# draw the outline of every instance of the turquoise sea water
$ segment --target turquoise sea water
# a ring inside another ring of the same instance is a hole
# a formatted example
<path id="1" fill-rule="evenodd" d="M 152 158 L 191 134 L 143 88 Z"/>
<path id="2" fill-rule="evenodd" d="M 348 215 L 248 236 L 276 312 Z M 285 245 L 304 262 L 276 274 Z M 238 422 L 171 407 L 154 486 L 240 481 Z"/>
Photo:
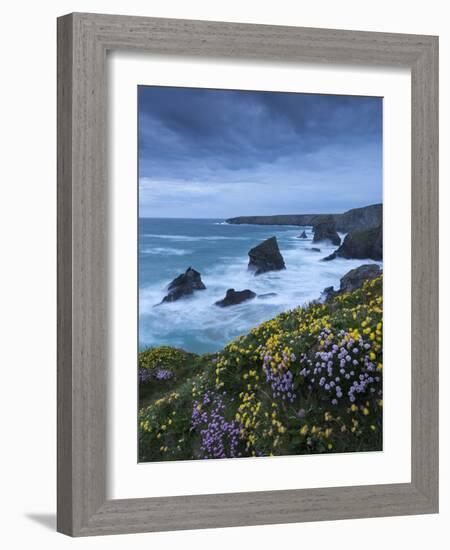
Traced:
<path id="1" fill-rule="evenodd" d="M 139 223 L 139 343 L 140 349 L 150 346 L 169 345 L 200 353 L 217 351 L 237 335 L 246 333 L 254 326 L 282 312 L 317 298 L 325 287 L 333 285 L 338 288 L 340 278 L 351 269 L 363 263 L 376 263 L 369 260 L 349 260 L 339 259 L 329 262 L 320 262 L 321 258 L 331 253 L 336 248 L 328 244 L 312 244 L 311 227 L 238 225 L 229 225 L 218 219 L 172 219 L 140 218 Z M 278 238 L 279 247 L 286 263 L 286 270 L 264 274 L 256 277 L 247 270 L 248 251 L 263 240 L 274 235 Z M 196 292 L 192 297 L 155 307 L 167 293 L 166 288 L 172 279 L 186 270 L 190 266 L 200 272 L 207 290 Z M 249 288 L 258 294 L 277 293 L 273 297 L 253 300 L 236 306 L 221 308 L 214 306 L 214 302 L 223 298 L 228 288 L 239 290 Z M 304 228 L 308 236 L 307 241 L 297 238 Z M 309 250 L 313 245 L 321 249 L 320 253 Z"/>

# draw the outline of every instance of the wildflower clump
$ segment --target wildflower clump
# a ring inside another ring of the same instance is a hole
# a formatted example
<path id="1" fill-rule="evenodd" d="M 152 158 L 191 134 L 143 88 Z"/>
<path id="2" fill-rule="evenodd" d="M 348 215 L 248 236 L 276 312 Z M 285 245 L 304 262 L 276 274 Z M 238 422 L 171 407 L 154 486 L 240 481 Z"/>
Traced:
<path id="1" fill-rule="evenodd" d="M 215 355 L 199 356 L 167 347 L 144 351 L 140 355 L 140 369 L 151 373 L 152 379 L 144 383 L 142 387 L 166 385 L 167 389 L 142 402 L 139 414 L 140 460 L 153 460 L 238 457 L 380 450 L 382 445 L 382 276 L 364 283 L 362 287 L 352 292 L 338 295 L 328 303 L 314 303 L 285 312 L 251 330 L 248 334 L 236 338 Z"/>

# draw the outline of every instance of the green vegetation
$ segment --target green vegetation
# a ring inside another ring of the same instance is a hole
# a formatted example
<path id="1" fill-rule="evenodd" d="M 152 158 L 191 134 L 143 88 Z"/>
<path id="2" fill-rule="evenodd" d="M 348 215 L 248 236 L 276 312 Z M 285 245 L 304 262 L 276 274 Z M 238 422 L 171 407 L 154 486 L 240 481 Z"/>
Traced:
<path id="1" fill-rule="evenodd" d="M 283 313 L 253 329 L 249 334 L 238 337 L 217 354 L 201 356 L 169 347 L 152 348 L 139 353 L 140 400 L 139 421 L 139 455 L 141 461 L 281 455 L 380 450 L 382 446 L 382 276 L 364 283 L 363 287 L 350 293 L 341 294 L 325 304 L 315 303 Z"/>

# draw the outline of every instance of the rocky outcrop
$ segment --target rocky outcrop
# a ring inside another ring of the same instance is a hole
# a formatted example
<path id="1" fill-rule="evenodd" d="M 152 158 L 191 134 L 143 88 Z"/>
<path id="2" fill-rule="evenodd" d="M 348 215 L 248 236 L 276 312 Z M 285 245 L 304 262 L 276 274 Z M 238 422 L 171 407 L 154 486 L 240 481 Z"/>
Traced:
<path id="1" fill-rule="evenodd" d="M 256 276 L 271 271 L 277 271 L 285 269 L 285 265 L 284 260 L 279 249 L 277 240 L 275 236 L 273 236 L 253 248 L 248 252 L 249 258 L 249 262 L 248 266 L 249 270 L 253 271 Z"/>
<path id="2" fill-rule="evenodd" d="M 378 261 L 382 261 L 382 226 L 381 226 L 363 230 L 356 230 L 347 234 L 342 244 L 335 252 L 323 259 L 325 261 L 333 260 L 338 257 L 350 259 L 372 259 Z"/>
<path id="3" fill-rule="evenodd" d="M 337 231 L 344 232 L 346 233 L 360 229 L 366 229 L 372 227 L 376 227 L 382 224 L 382 219 L 383 213 L 382 204 L 376 204 L 360 208 L 352 209 L 336 217 L 335 221 Z"/>
<path id="4" fill-rule="evenodd" d="M 321 249 L 316 247 L 312 247 L 308 250 L 310 250 L 314 252 L 319 252 L 320 254 L 321 250 Z"/>
<path id="5" fill-rule="evenodd" d="M 338 292 L 334 290 L 334 286 L 325 287 L 321 294 L 320 301 L 324 302 L 328 301 L 338 294 Z"/>
<path id="6" fill-rule="evenodd" d="M 325 241 L 330 241 L 333 245 L 338 246 L 341 244 L 341 240 L 336 230 L 336 225 L 333 219 L 331 217 L 314 226 L 314 232 L 313 243 Z"/>
<path id="7" fill-rule="evenodd" d="M 307 239 L 307 235 L 304 229 L 303 232 L 296 238 L 303 239 Z"/>
<path id="8" fill-rule="evenodd" d="M 236 305 L 246 301 L 254 299 L 256 297 L 256 293 L 248 289 L 240 291 L 236 291 L 235 289 L 228 289 L 225 297 L 221 300 L 215 302 L 215 305 L 222 307 L 226 307 Z"/>
<path id="9" fill-rule="evenodd" d="M 192 295 L 195 291 L 207 289 L 206 288 L 201 279 L 200 273 L 190 267 L 182 274 L 175 278 L 168 286 L 168 294 L 163 299 L 161 303 L 173 302 L 190 295 Z"/>
<path id="10" fill-rule="evenodd" d="M 378 226 L 382 224 L 382 204 L 375 204 L 359 208 L 352 209 L 343 213 L 335 214 L 299 214 L 285 215 L 263 216 L 244 216 L 227 219 L 226 222 L 232 224 L 280 225 L 314 226 L 330 217 L 335 221 L 337 231 L 346 233 L 355 230 Z"/>
<path id="11" fill-rule="evenodd" d="M 360 288 L 365 280 L 372 279 L 378 277 L 382 272 L 381 268 L 376 264 L 364 264 L 350 271 L 340 279 L 340 292 L 350 292 L 358 288 Z"/>
<path id="12" fill-rule="evenodd" d="M 351 270 L 340 279 L 340 288 L 336 291 L 333 286 L 327 287 L 323 290 L 321 297 L 322 301 L 328 301 L 338 295 L 344 293 L 353 291 L 359 288 L 363 285 L 364 281 L 376 278 L 382 273 L 382 269 L 377 264 L 364 264 L 356 268 Z"/>

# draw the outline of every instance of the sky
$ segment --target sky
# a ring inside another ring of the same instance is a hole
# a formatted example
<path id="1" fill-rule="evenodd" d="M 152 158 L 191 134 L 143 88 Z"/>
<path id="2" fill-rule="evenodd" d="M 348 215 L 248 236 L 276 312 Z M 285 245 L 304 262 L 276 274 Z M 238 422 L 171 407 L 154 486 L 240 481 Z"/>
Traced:
<path id="1" fill-rule="evenodd" d="M 258 215 L 343 212 L 351 208 L 382 202 L 382 98 L 273 92 L 238 91 L 164 87 L 138 86 L 139 145 L 139 217 L 212 218 L 226 218 L 244 215 Z"/>

